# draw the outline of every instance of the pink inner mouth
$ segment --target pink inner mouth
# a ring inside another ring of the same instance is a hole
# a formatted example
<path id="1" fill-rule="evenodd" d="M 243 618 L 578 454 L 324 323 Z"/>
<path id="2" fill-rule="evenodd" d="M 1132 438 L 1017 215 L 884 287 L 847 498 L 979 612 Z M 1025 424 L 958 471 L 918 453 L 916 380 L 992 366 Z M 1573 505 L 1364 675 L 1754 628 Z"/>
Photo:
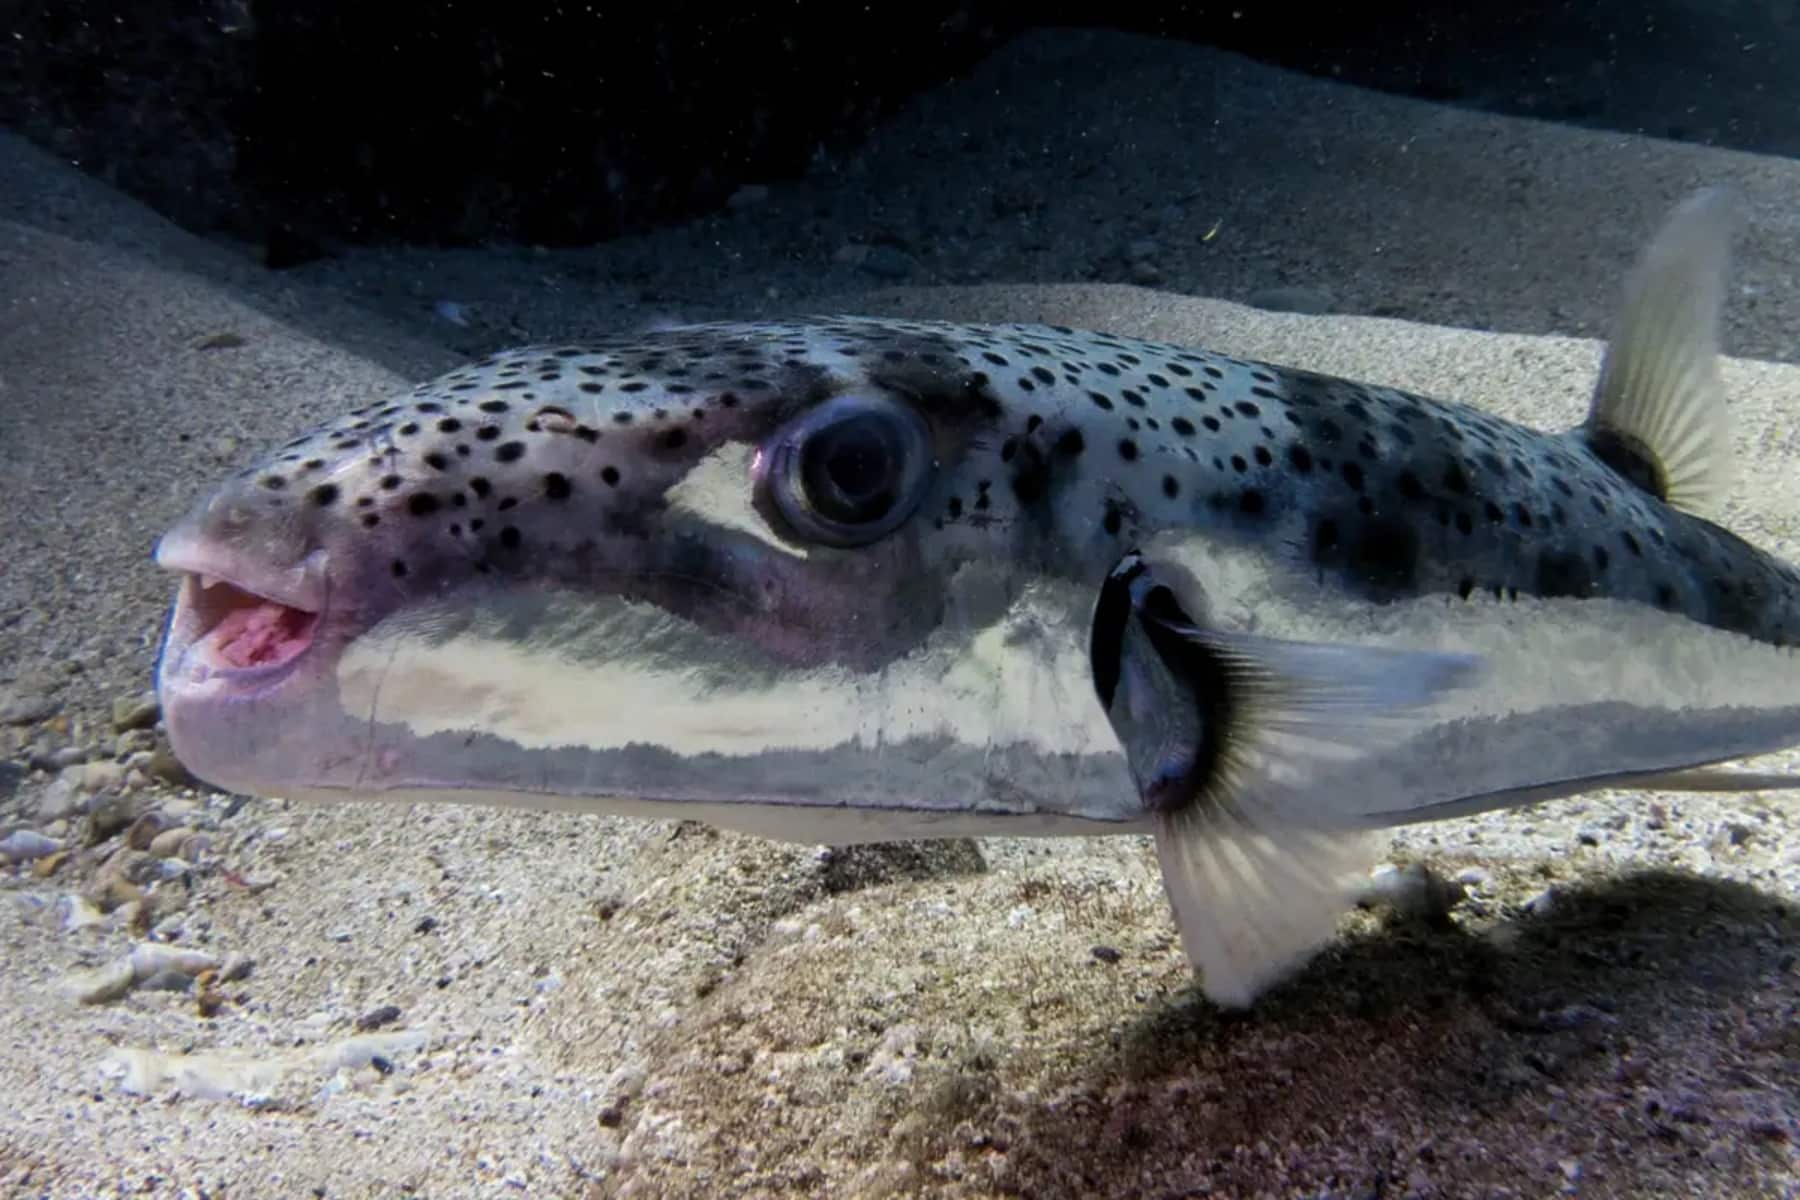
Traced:
<path id="1" fill-rule="evenodd" d="M 311 644 L 316 615 L 272 602 L 265 602 L 233 611 L 205 637 L 207 646 L 220 665 L 241 668 L 276 666 L 293 660 Z"/>
<path id="2" fill-rule="evenodd" d="M 200 630 L 196 647 L 207 665 L 220 669 L 240 670 L 277 668 L 295 660 L 313 644 L 320 614 L 293 607 L 221 581 L 205 587 L 190 576 L 187 589 L 196 628 Z"/>

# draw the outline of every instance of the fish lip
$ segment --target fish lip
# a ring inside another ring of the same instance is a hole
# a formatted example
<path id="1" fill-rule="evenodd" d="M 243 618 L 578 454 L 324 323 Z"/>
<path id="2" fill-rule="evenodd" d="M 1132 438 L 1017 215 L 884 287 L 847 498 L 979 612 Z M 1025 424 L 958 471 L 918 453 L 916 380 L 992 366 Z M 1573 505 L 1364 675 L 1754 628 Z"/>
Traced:
<path id="1" fill-rule="evenodd" d="M 245 559 L 214 543 L 176 531 L 162 537 L 153 556 L 159 567 L 185 575 L 199 582 L 210 579 L 230 585 L 243 592 L 315 616 L 324 614 L 328 592 L 327 556 L 324 550 L 314 550 L 292 568 L 272 568 Z"/>

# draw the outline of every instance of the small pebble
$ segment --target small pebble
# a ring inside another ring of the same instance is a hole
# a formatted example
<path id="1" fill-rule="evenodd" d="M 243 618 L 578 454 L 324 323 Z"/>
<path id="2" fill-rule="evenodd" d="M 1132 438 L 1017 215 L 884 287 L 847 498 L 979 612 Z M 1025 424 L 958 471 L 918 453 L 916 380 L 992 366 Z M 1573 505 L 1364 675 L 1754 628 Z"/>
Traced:
<path id="1" fill-rule="evenodd" d="M 65 978 L 64 987 L 78 1001 L 85 1004 L 104 1003 L 121 998 L 138 985 L 156 980 L 159 987 L 169 990 L 175 981 L 161 977 L 172 974 L 181 975 L 189 980 L 202 971 L 216 967 L 217 961 L 213 956 L 200 951 L 145 942 L 137 945 L 127 954 L 99 968 L 73 973 Z M 180 990 L 185 990 L 188 985 L 182 984 Z"/>
<path id="2" fill-rule="evenodd" d="M 151 757 L 145 768 L 150 777 L 173 786 L 191 786 L 194 782 L 193 778 L 167 746 L 158 745 L 151 752 Z"/>
<path id="3" fill-rule="evenodd" d="M 126 835 L 126 844 L 130 849 L 138 851 L 148 851 L 157 837 L 170 827 L 171 821 L 162 812 L 150 811 L 139 815 L 128 829 Z"/>
<path id="4" fill-rule="evenodd" d="M 33 868 L 33 875 L 40 879 L 50 878 L 71 856 L 71 851 L 64 849 L 45 856 L 37 860 Z"/>
<path id="5" fill-rule="evenodd" d="M 1523 906 L 1525 913 L 1538 918 L 1547 918 L 1553 915 L 1559 906 L 1562 898 L 1561 890 L 1556 884 L 1544 889 L 1526 901 Z"/>
<path id="6" fill-rule="evenodd" d="M 1090 950 L 1091 956 L 1102 962 L 1110 964 L 1119 962 L 1122 958 L 1122 954 L 1117 948 L 1106 945 L 1093 945 Z"/>
<path id="7" fill-rule="evenodd" d="M 160 831 L 149 843 L 148 852 L 156 858 L 169 858 L 179 855 L 185 843 L 196 836 L 196 831 L 186 826 L 177 826 Z"/>
<path id="8" fill-rule="evenodd" d="M 53 696 L 46 692 L 6 689 L 0 689 L 0 725 L 24 725 L 47 719 L 57 714 L 58 706 Z"/>
<path id="9" fill-rule="evenodd" d="M 0 859 L 10 864 L 30 861 L 53 854 L 62 849 L 61 843 L 34 830 L 16 830 L 0 840 Z"/>
<path id="10" fill-rule="evenodd" d="M 55 750 L 48 756 L 47 766 L 58 771 L 87 762 L 96 756 L 95 750 L 89 746 L 68 745 Z"/>
<path id="11" fill-rule="evenodd" d="M 399 1019 L 402 1011 L 398 1005 L 386 1004 L 367 1012 L 357 1019 L 355 1026 L 358 1032 L 367 1032 L 379 1029 Z"/>
<path id="12" fill-rule="evenodd" d="M 81 789 L 91 793 L 99 792 L 117 786 L 124 778 L 125 768 L 122 764 L 106 760 L 84 762 L 66 769 Z"/>
<path id="13" fill-rule="evenodd" d="M 76 785 L 72 779 L 61 776 L 50 781 L 37 798 L 36 813 L 39 819 L 46 822 L 61 820 L 81 814 L 87 806 L 88 798 Z"/>
<path id="14" fill-rule="evenodd" d="M 1374 871 L 1358 902 L 1366 907 L 1385 906 L 1406 917 L 1434 922 L 1444 921 L 1467 894 L 1461 883 L 1441 877 L 1422 862 L 1403 865 L 1383 864 Z"/>
<path id="15" fill-rule="evenodd" d="M 116 753 L 129 754 L 134 765 L 140 765 L 148 761 L 148 755 L 156 749 L 159 744 L 158 736 L 154 730 L 149 728 L 139 728 L 124 733 L 117 740 Z M 147 756 L 140 759 L 139 755 Z"/>
<path id="16" fill-rule="evenodd" d="M 467 305 L 456 301 L 445 299 L 436 302 L 433 307 L 435 313 L 444 320 L 460 327 L 468 327 L 470 323 L 470 318 Z"/>
<path id="17" fill-rule="evenodd" d="M 156 723 L 160 713 L 156 693 L 152 690 L 146 690 L 135 695 L 118 697 L 112 702 L 112 729 L 120 733 L 148 728 Z"/>
<path id="18" fill-rule="evenodd" d="M 58 899 L 54 910 L 59 925 L 66 933 L 102 923 L 105 917 L 99 906 L 86 897 L 74 894 L 66 894 Z"/>
<path id="19" fill-rule="evenodd" d="M 144 980 L 138 986 L 140 990 L 159 991 L 186 992 L 193 986 L 194 979 L 192 975 L 173 969 L 160 971 Z"/>
<path id="20" fill-rule="evenodd" d="M 136 803 L 132 798 L 118 795 L 109 795 L 98 800 L 88 812 L 84 842 L 90 846 L 95 846 L 128 829 L 137 817 Z"/>

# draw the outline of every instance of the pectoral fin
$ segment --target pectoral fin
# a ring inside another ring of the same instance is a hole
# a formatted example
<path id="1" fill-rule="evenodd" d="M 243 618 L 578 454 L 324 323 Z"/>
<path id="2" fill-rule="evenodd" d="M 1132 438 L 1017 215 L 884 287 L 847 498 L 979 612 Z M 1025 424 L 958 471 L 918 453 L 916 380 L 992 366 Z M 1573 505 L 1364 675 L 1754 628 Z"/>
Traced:
<path id="1" fill-rule="evenodd" d="M 1410 732 L 1417 711 L 1469 681 L 1479 664 L 1472 656 L 1284 641 L 1212 630 L 1191 618 L 1171 587 L 1135 552 L 1111 572 L 1096 606 L 1090 649 L 1097 692 L 1120 739 L 1153 824 L 1163 877 L 1188 956 L 1201 973 L 1203 991 L 1221 1006 L 1241 1007 L 1308 958 L 1331 935 L 1377 851 L 1362 816 L 1373 806 L 1354 784 L 1357 758 Z"/>

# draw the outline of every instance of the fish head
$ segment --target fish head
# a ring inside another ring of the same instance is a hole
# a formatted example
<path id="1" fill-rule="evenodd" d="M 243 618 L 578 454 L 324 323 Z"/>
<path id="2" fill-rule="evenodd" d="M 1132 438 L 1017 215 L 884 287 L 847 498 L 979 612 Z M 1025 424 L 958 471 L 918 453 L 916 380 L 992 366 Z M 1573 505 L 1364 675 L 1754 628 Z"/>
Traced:
<path id="1" fill-rule="evenodd" d="M 1088 673 L 1086 630 L 1103 562 L 1071 551 L 1071 526 L 1044 494 L 1063 421 L 1007 403 L 980 369 L 978 349 L 925 326 L 845 320 L 789 325 L 688 325 L 580 347 L 534 347 L 493 357 L 309 431 L 215 489 L 159 541 L 157 561 L 182 575 L 158 667 L 158 685 L 175 753 L 200 778 L 237 791 L 298 797 L 391 796 L 690 815 L 759 831 L 799 814 L 811 840 L 855 840 L 818 824 L 827 810 L 892 837 L 892 815 L 1120 818 L 1134 791 Z M 1074 536 L 1104 539 L 1098 505 Z"/>

